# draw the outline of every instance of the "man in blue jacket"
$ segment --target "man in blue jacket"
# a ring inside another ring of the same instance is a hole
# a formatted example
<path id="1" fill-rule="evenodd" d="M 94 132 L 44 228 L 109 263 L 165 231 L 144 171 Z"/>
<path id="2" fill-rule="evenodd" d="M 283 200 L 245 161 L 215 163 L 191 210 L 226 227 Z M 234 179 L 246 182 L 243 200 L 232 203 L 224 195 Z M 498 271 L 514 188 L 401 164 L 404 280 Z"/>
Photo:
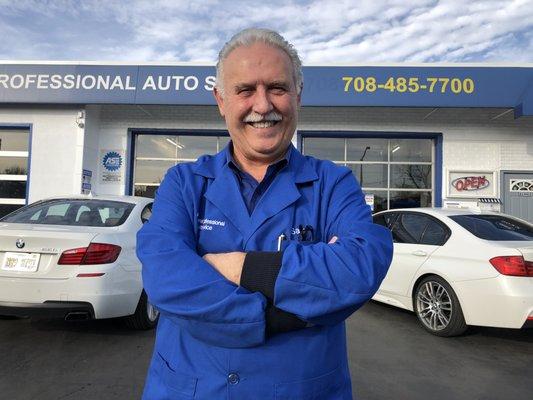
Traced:
<path id="1" fill-rule="evenodd" d="M 144 399 L 199 399 L 203 400 L 256 399 L 326 400 L 353 399 L 347 358 L 344 320 L 371 298 L 384 278 L 392 257 L 392 241 L 388 230 L 373 223 L 361 189 L 349 169 L 303 155 L 290 144 L 296 128 L 303 79 L 300 60 L 295 49 L 276 32 L 260 29 L 247 29 L 234 36 L 219 53 L 215 98 L 232 140 L 218 155 L 200 157 L 196 162 L 180 164 L 168 171 L 157 193 L 151 218 L 138 233 L 138 256 L 143 264 L 143 283 L 149 299 L 161 312 L 154 351 L 144 392 Z"/>

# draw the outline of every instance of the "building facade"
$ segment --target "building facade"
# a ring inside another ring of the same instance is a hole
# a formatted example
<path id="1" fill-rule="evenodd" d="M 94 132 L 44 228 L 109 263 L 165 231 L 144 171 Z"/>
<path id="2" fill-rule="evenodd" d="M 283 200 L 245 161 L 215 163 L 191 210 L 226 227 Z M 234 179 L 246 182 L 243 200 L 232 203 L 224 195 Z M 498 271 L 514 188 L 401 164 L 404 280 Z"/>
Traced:
<path id="1" fill-rule="evenodd" d="M 330 160 L 350 168 L 362 185 L 368 202 L 376 212 L 388 208 L 433 206 L 466 207 L 500 210 L 533 222 L 533 66 L 377 66 L 305 67 L 305 82 L 297 134 L 293 142 L 303 153 Z M 179 65 L 23 64 L 0 64 L 0 214 L 4 215 L 26 203 L 57 195 L 86 193 L 153 196 L 167 169 L 177 163 L 195 160 L 199 155 L 217 153 L 230 140 L 211 93 L 214 83 L 213 66 Z"/>

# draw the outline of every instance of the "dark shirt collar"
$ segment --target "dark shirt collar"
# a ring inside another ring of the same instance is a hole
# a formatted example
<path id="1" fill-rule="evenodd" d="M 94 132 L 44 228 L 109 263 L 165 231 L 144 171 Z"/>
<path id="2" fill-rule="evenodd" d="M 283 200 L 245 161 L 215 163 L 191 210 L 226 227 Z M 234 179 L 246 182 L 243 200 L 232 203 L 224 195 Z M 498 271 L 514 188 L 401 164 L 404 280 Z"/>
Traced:
<path id="1" fill-rule="evenodd" d="M 240 175 L 243 174 L 248 174 L 241 169 L 235 160 L 233 154 L 233 144 L 231 140 L 230 142 L 226 147 L 226 162 L 229 167 L 234 171 Z M 283 158 L 278 161 L 274 163 L 269 165 L 268 170 L 276 169 L 274 170 L 279 171 L 284 167 L 289 164 L 290 160 L 291 153 L 292 147 L 290 144 Z"/>

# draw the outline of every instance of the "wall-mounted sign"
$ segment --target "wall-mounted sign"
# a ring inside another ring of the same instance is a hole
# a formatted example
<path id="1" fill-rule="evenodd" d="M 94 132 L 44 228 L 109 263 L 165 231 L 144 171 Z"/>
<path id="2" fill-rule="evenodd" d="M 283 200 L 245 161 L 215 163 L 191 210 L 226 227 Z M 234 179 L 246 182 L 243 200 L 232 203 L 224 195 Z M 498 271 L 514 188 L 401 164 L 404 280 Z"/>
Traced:
<path id="1" fill-rule="evenodd" d="M 493 197 L 497 195 L 496 191 L 497 187 L 496 176 L 496 172 L 492 171 L 467 171 L 449 170 L 447 177 L 447 197 L 468 198 Z"/>
<path id="2" fill-rule="evenodd" d="M 91 186 L 92 172 L 91 170 L 83 169 L 82 174 L 82 180 L 81 193 L 84 194 L 88 194 L 90 193 L 92 188 Z"/>
<path id="3" fill-rule="evenodd" d="M 533 78 L 533 67 L 431 66 L 379 66 L 355 65 L 351 66 L 307 66 L 303 68 L 305 80 L 302 102 L 303 106 L 369 106 L 392 107 L 514 107 L 516 115 L 533 115 L 533 88 L 530 84 Z M 127 104 L 216 105 L 212 92 L 215 83 L 215 67 L 202 65 L 128 65 L 38 64 L 0 64 L 0 103 Z"/>
<path id="4" fill-rule="evenodd" d="M 366 204 L 370 206 L 371 210 L 371 212 L 374 212 L 374 194 L 365 194 L 365 200 Z"/>
<path id="5" fill-rule="evenodd" d="M 101 150 L 100 155 L 101 163 L 100 167 L 101 173 L 101 183 L 106 184 L 114 183 L 118 183 L 122 182 L 123 178 L 124 150 Z"/>

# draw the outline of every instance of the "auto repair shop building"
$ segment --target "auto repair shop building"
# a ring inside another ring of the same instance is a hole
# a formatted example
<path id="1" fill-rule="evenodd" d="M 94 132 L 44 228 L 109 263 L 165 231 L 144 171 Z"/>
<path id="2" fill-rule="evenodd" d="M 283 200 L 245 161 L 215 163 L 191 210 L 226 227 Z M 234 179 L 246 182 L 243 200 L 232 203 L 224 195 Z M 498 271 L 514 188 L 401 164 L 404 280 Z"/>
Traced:
<path id="1" fill-rule="evenodd" d="M 377 211 L 390 208 L 429 206 L 470 206 L 500 210 L 533 222 L 533 64 L 519 66 L 455 65 L 383 66 L 304 66 L 304 88 L 297 134 L 293 142 L 303 153 L 328 159 L 351 168 L 364 189 L 368 203 Z M 0 216 L 27 203 L 61 194 L 133 194 L 152 197 L 167 169 L 177 163 L 194 160 L 200 155 L 219 151 L 230 140 L 212 95 L 215 71 L 213 66 L 180 64 L 142 65 L 79 63 L 4 63 L 0 64 Z"/>

